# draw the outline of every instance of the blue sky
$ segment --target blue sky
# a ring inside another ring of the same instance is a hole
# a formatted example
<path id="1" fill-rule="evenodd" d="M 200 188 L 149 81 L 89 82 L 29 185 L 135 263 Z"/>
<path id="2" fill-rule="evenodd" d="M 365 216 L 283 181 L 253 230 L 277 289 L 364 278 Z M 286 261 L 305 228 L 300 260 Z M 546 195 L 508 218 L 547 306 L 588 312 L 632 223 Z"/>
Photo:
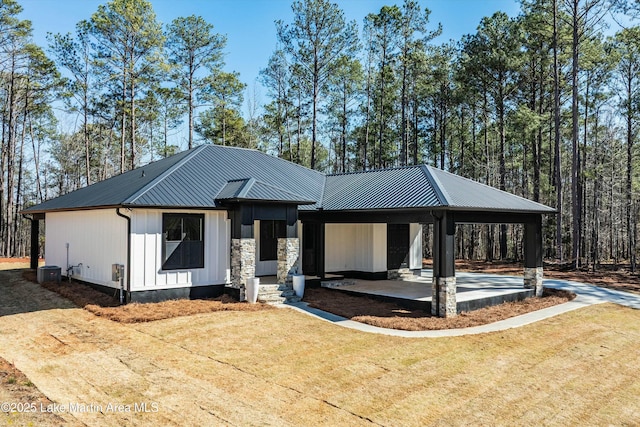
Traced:
<path id="1" fill-rule="evenodd" d="M 239 71 L 241 81 L 247 84 L 243 114 L 247 117 L 249 100 L 261 106 L 269 102 L 267 91 L 259 83 L 259 71 L 267 65 L 269 58 L 276 46 L 275 20 L 281 19 L 286 23 L 292 22 L 291 0 L 150 0 L 159 21 L 165 25 L 178 16 L 200 15 L 214 26 L 214 31 L 227 36 L 226 59 L 225 71 Z M 437 44 L 460 39 L 462 35 L 474 33 L 481 19 L 498 11 L 502 11 L 513 17 L 519 13 L 519 2 L 515 0 L 419 0 L 421 7 L 431 9 L 430 28 L 434 29 L 442 22 L 443 34 L 435 40 Z M 100 4 L 106 4 L 108 0 L 17 0 L 24 7 L 20 18 L 32 21 L 34 42 L 47 49 L 46 33 L 73 33 L 78 22 L 91 17 Z M 370 13 L 377 13 L 383 5 L 402 5 L 403 0 L 333 0 L 343 10 L 348 21 L 355 20 L 361 29 L 364 16 Z M 59 113 L 60 127 L 66 131 L 78 127 L 77 116 Z M 170 138 L 182 149 L 186 148 L 186 126 L 182 125 Z"/>
<path id="2" fill-rule="evenodd" d="M 251 88 L 258 77 L 260 69 L 265 67 L 276 45 L 275 20 L 280 19 L 287 23 L 292 21 L 291 0 L 151 0 L 159 21 L 166 24 L 178 16 L 200 15 L 214 25 L 214 31 L 227 35 L 226 62 L 226 71 L 239 71 L 241 80 Z M 500 9 L 510 16 L 516 16 L 520 8 L 517 0 L 420 0 L 421 6 L 431 9 L 431 28 L 435 28 L 438 22 L 442 23 L 444 34 L 434 42 L 441 43 L 450 39 L 459 40 L 462 35 L 474 32 L 482 17 L 489 16 Z M 106 4 L 107 0 L 17 0 L 24 7 L 20 18 L 32 20 L 35 42 L 46 48 L 46 32 L 61 33 L 73 32 L 78 21 L 90 18 L 91 14 L 96 11 L 99 4 Z M 369 13 L 377 13 L 383 5 L 402 4 L 403 0 L 335 0 L 343 10 L 347 20 L 355 20 L 361 29 L 364 17 Z"/>

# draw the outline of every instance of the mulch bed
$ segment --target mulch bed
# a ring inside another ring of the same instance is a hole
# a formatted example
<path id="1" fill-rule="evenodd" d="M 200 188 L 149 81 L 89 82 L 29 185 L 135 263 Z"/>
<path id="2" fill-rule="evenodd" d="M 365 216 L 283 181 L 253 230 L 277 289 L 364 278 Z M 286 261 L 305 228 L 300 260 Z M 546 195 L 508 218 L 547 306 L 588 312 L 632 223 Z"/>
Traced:
<path id="1" fill-rule="evenodd" d="M 522 301 L 510 302 L 469 312 L 464 312 L 453 318 L 445 318 L 435 317 L 425 311 L 405 308 L 395 303 L 382 301 L 365 296 L 358 296 L 349 294 L 336 290 L 321 288 L 310 288 L 305 290 L 305 295 L 303 300 L 313 307 L 356 321 L 380 327 L 411 331 L 453 329 L 483 325 L 567 302 L 575 298 L 575 294 L 564 291 L 545 288 L 542 298 L 528 298 Z"/>
<path id="2" fill-rule="evenodd" d="M 447 319 L 436 317 L 422 310 L 409 309 L 394 303 L 381 301 L 364 296 L 349 295 L 343 292 L 321 288 L 306 288 L 304 300 L 311 306 L 357 321 L 381 327 L 404 330 L 432 330 L 462 328 L 486 324 L 569 301 L 576 296 L 568 292 L 546 289 L 543 298 L 530 298 L 523 301 L 508 303 L 460 314 L 456 317 Z M 217 298 L 196 300 L 173 300 L 156 303 L 132 303 L 121 306 L 116 298 L 98 291 L 84 284 L 78 283 L 72 280 L 59 283 L 43 283 L 42 286 L 68 299 L 77 305 L 98 316 L 122 323 L 138 323 L 196 314 L 223 311 L 250 311 L 269 310 L 275 307 L 265 304 L 249 304 L 245 302 L 238 302 L 225 295 Z M 25 270 L 22 277 L 36 283 L 36 273 L 32 270 Z"/>
<path id="3" fill-rule="evenodd" d="M 41 286 L 68 299 L 78 306 L 98 316 L 122 323 L 139 323 L 197 314 L 224 311 L 256 311 L 273 309 L 274 307 L 264 304 L 250 304 L 246 302 L 239 302 L 226 295 L 215 298 L 194 300 L 180 299 L 154 303 L 139 303 L 135 302 L 120 306 L 117 298 L 98 291 L 87 285 L 73 281 L 51 282 L 42 283 Z M 22 274 L 25 279 L 37 283 L 36 274 L 33 270 L 27 270 Z"/>

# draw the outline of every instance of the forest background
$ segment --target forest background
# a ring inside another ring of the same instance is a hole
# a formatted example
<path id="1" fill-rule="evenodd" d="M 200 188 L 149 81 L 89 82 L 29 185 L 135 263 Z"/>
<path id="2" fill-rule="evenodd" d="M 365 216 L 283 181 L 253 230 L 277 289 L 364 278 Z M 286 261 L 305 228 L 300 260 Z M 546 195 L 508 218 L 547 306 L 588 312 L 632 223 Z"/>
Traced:
<path id="1" fill-rule="evenodd" d="M 225 37 L 200 15 L 184 16 L 164 25 L 157 22 L 152 3 L 144 0 L 114 0 L 101 5 L 69 34 L 49 34 L 46 47 L 34 44 L 31 23 L 18 17 L 22 9 L 18 0 L 0 0 L 0 120 L 1 124 L 0 189 L 0 256 L 22 256 L 29 251 L 29 220 L 20 216 L 21 209 L 194 146 L 207 143 L 254 148 L 323 172 L 339 173 L 426 163 L 556 208 L 559 214 L 544 217 L 545 258 L 596 269 L 602 263 L 626 264 L 636 271 L 638 171 L 637 141 L 640 111 L 640 0 L 520 0 L 520 13 L 513 18 L 500 11 L 482 19 L 475 33 L 444 43 L 434 43 L 442 29 L 422 3 L 410 0 L 371 11 L 361 22 L 346 21 L 339 5 L 326 0 L 293 1 L 291 22 L 276 21 L 277 44 L 259 76 L 269 99 L 263 104 L 236 72 L 224 70 Z M 522 259 L 522 226 L 463 226 L 456 232 L 457 256 L 472 259 Z M 60 114 L 75 117 L 73 129 L 60 126 Z M 186 148 L 174 142 L 177 130 L 184 129 Z"/>

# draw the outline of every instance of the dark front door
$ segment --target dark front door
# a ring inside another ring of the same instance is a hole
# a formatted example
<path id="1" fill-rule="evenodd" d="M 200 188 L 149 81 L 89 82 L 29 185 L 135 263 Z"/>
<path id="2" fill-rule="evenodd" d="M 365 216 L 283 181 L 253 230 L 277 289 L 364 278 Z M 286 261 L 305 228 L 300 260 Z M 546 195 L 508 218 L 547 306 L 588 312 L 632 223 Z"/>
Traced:
<path id="1" fill-rule="evenodd" d="M 306 275 L 317 275 L 317 263 L 318 239 L 318 224 L 308 223 L 303 223 L 303 273 Z"/>
<path id="2" fill-rule="evenodd" d="M 387 224 L 387 266 L 388 270 L 393 270 L 401 268 L 408 268 L 409 264 L 409 224 Z"/>

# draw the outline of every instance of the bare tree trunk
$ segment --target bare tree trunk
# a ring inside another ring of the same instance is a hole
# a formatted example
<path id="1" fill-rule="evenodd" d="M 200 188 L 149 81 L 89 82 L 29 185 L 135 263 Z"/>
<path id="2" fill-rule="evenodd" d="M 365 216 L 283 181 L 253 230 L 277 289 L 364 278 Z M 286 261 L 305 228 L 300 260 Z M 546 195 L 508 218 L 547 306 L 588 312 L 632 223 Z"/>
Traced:
<path id="1" fill-rule="evenodd" d="M 593 271 L 597 270 L 599 266 L 599 262 L 600 252 L 599 248 L 600 226 L 600 217 L 599 212 L 602 198 L 601 189 L 601 179 L 595 179 L 593 187 L 592 207 L 591 211 L 592 221 L 591 246 L 591 251 L 592 267 Z M 600 157 L 598 139 L 598 124 L 599 112 L 596 108 L 595 121 L 594 150 L 594 169 L 598 175 L 600 164 Z"/>
<path id="2" fill-rule="evenodd" d="M 560 102 L 559 87 L 560 83 L 559 78 L 558 49 L 557 12 L 557 0 L 553 0 L 553 52 L 554 96 L 554 182 L 556 189 L 556 208 L 557 212 L 556 219 L 556 258 L 561 262 L 563 261 L 562 226 L 562 202 L 563 204 L 561 165 L 560 134 Z"/>
<path id="3" fill-rule="evenodd" d="M 131 77 L 131 85 L 130 114 L 130 126 L 131 148 L 131 170 L 135 169 L 136 165 L 136 153 L 137 149 L 136 144 L 136 127 L 135 104 L 135 79 Z"/>
<path id="4" fill-rule="evenodd" d="M 126 95 L 127 91 L 126 82 L 126 71 L 123 70 L 122 89 L 121 114 L 122 114 L 121 121 L 121 136 L 120 159 L 120 173 L 124 173 L 125 169 L 126 159 L 125 155 L 126 133 L 126 107 L 125 109 L 126 101 Z"/>
<path id="5" fill-rule="evenodd" d="M 634 111 L 632 85 L 633 76 L 630 69 L 627 78 L 627 107 L 626 134 L 626 152 L 627 156 L 626 173 L 626 224 L 628 243 L 628 255 L 632 272 L 636 271 L 635 246 L 635 228 L 633 225 L 632 217 L 634 213 L 632 194 L 633 158 L 633 117 Z"/>

